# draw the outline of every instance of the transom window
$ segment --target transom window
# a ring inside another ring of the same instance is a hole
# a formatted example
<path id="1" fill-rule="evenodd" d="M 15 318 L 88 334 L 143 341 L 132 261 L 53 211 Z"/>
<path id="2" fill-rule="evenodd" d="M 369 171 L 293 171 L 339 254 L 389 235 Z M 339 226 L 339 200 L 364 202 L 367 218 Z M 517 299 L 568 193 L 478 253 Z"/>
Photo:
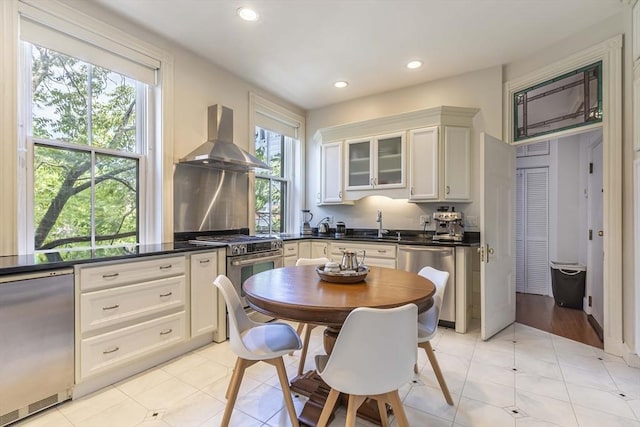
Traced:
<path id="1" fill-rule="evenodd" d="M 34 247 L 36 251 L 103 247 L 139 243 L 140 201 L 140 177 L 146 148 L 144 127 L 147 85 L 121 74 L 28 42 L 22 42 L 30 73 L 24 77 L 30 82 L 30 125 L 28 133 L 32 140 L 33 160 L 33 223 Z"/>
<path id="2" fill-rule="evenodd" d="M 514 93 L 513 95 L 514 107 L 514 142 L 554 132 L 583 126 L 602 121 L 602 62 L 598 62 Z"/>

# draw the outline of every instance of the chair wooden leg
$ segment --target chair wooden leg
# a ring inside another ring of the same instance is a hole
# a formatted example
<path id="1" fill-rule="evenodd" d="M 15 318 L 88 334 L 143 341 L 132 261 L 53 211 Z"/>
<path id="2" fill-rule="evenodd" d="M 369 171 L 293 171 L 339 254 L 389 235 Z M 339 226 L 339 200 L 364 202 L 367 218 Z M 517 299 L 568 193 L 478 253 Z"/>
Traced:
<path id="1" fill-rule="evenodd" d="M 227 402 L 221 423 L 221 427 L 226 427 L 228 426 L 238 393 L 245 370 L 250 361 L 238 357 L 226 395 Z"/>
<path id="2" fill-rule="evenodd" d="M 436 357 L 434 353 L 431 345 L 429 341 L 419 344 L 420 347 L 424 349 L 429 360 L 433 368 L 435 374 L 440 386 L 446 400 L 449 405 L 453 405 L 454 403 L 451 395 L 447 386 L 443 375 Z"/>
<path id="3" fill-rule="evenodd" d="M 399 395 L 398 390 L 393 391 L 387 394 L 389 398 L 392 407 L 399 427 L 410 427 L 402 402 Z"/>
<path id="4" fill-rule="evenodd" d="M 303 374 L 304 367 L 310 339 L 311 332 L 315 325 L 306 324 L 306 327 L 302 350 L 301 349 L 300 360 L 298 370 L 298 376 Z"/>
<path id="5" fill-rule="evenodd" d="M 276 359 L 272 359 L 276 368 L 282 389 L 284 397 L 286 407 L 290 417 L 291 421 L 293 427 L 299 427 L 299 423 L 291 395 L 288 379 L 282 356 Z"/>
<path id="6" fill-rule="evenodd" d="M 332 388 L 330 391 L 326 401 L 323 408 L 316 427 L 326 427 L 327 424 L 336 402 L 339 396 L 340 392 Z"/>
<path id="7" fill-rule="evenodd" d="M 380 398 L 381 399 L 376 399 L 377 404 L 380 417 L 381 425 L 383 427 L 387 427 L 388 425 L 387 409 L 386 405 L 385 400 Z"/>
<path id="8" fill-rule="evenodd" d="M 349 395 L 345 427 L 355 427 L 356 418 L 358 409 L 362 404 L 366 400 L 367 396 Z"/>
<path id="9" fill-rule="evenodd" d="M 296 331 L 298 335 L 302 335 L 301 334 L 305 325 L 304 323 L 299 323 L 297 327 Z M 290 356 L 292 356 L 294 354 L 294 350 L 287 354 Z"/>

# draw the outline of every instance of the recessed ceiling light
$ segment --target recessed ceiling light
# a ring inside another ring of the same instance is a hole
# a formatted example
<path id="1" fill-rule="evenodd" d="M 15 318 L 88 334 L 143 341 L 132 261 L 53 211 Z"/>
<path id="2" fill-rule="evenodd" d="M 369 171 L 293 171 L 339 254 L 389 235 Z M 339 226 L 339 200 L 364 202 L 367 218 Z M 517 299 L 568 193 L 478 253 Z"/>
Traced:
<path id="1" fill-rule="evenodd" d="M 334 83 L 334 87 L 339 88 L 344 88 L 348 86 L 348 82 L 344 81 L 337 81 Z"/>
<path id="2" fill-rule="evenodd" d="M 245 7 L 241 7 L 237 9 L 237 15 L 242 19 L 248 21 L 257 21 L 259 17 L 258 13 L 252 9 Z"/>
<path id="3" fill-rule="evenodd" d="M 414 60 L 407 63 L 406 67 L 410 69 L 415 69 L 421 67 L 423 64 L 423 62 L 419 60 Z"/>

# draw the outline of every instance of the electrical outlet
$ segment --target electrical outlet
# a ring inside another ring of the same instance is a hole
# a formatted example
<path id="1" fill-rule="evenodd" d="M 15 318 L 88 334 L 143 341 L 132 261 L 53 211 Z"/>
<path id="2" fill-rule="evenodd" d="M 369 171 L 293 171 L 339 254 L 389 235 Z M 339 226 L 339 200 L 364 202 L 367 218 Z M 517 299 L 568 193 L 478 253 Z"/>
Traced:
<path id="1" fill-rule="evenodd" d="M 431 216 L 429 215 L 420 215 L 419 224 L 420 226 L 429 225 L 431 224 Z"/>
<path id="2" fill-rule="evenodd" d="M 476 216 L 468 216 L 465 218 L 466 226 L 473 227 L 477 227 L 478 225 L 478 217 Z"/>

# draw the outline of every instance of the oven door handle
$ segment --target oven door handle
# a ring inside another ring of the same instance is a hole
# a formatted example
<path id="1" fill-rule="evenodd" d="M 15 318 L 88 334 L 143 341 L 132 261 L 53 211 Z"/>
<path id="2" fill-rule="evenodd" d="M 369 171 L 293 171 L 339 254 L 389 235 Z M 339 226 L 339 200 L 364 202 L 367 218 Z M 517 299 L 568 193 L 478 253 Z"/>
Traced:
<path id="1" fill-rule="evenodd" d="M 232 261 L 231 264 L 233 266 L 243 266 L 247 265 L 254 264 L 257 262 L 261 262 L 265 261 L 281 259 L 283 255 L 273 255 L 275 256 L 262 257 L 250 258 L 252 259 L 244 260 Z"/>

